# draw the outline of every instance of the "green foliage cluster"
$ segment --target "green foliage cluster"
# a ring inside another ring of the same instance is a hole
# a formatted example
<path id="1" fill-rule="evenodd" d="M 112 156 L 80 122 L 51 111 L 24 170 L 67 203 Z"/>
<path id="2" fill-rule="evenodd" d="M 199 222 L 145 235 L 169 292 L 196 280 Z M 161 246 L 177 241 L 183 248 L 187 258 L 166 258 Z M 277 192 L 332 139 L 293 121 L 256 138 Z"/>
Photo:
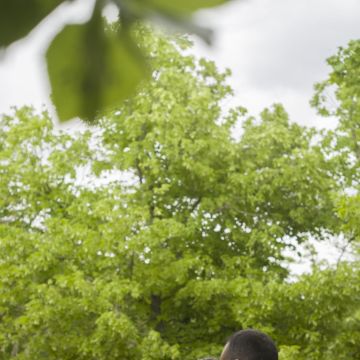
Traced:
<path id="1" fill-rule="evenodd" d="M 337 203 L 338 209 L 337 214 L 342 223 L 342 231 L 345 232 L 352 243 L 358 243 L 360 234 L 359 218 L 360 212 L 359 192 L 360 174 L 360 60 L 360 40 L 354 40 L 349 43 L 348 47 L 344 48 L 340 47 L 338 53 L 328 59 L 328 63 L 331 69 L 328 79 L 315 85 L 315 94 L 311 102 L 317 109 L 320 114 L 328 117 L 332 116 L 338 118 L 338 125 L 335 130 L 327 134 L 328 151 L 328 155 L 333 163 L 337 163 L 337 166 L 343 175 L 341 180 L 344 185 L 349 191 L 343 196 L 338 196 Z"/>
<path id="2" fill-rule="evenodd" d="M 92 122 L 106 109 L 114 107 L 133 94 L 140 82 L 145 79 L 150 71 L 144 55 L 139 49 L 131 34 L 131 30 L 134 24 L 149 19 L 160 18 L 189 32 L 195 32 L 209 42 L 209 31 L 198 26 L 190 21 L 190 14 L 197 10 L 217 6 L 226 2 L 226 0 L 115 0 L 108 1 L 102 0 L 96 0 L 91 18 L 85 24 L 68 25 L 59 33 L 51 43 L 46 55 L 49 77 L 52 90 L 52 98 L 60 120 L 64 121 L 79 117 L 85 121 Z M 69 1 L 61 0 L 2 0 L 0 4 L 0 48 L 5 47 L 25 36 L 45 18 L 60 5 Z M 119 9 L 119 26 L 117 34 L 106 32 L 105 22 L 102 16 L 102 9 L 110 3 L 114 5 Z"/>
<path id="3" fill-rule="evenodd" d="M 32 109 L 23 108 L 1 118 L 0 143 L 0 359 L 158 360 L 195 359 L 220 353 L 227 336 L 239 329 L 251 327 L 263 330 L 276 339 L 282 360 L 360 360 L 360 264 L 341 261 L 337 266 L 324 268 L 315 264 L 310 274 L 291 280 L 286 264 L 285 250 L 293 250 L 312 239 L 324 242 L 330 236 L 342 236 L 354 246 L 359 242 L 358 223 L 352 216 L 359 214 L 358 185 L 351 146 L 348 152 L 337 151 L 337 142 L 349 135 L 345 132 L 323 132 L 291 123 L 283 107 L 276 104 L 256 118 L 249 116 L 243 108 L 222 111 L 223 100 L 232 93 L 226 82 L 227 73 L 218 72 L 214 63 L 179 54 L 179 47 L 186 47 L 186 40 L 170 41 L 140 29 L 139 34 L 154 69 L 153 79 L 132 98 L 105 115 L 97 126 L 77 135 L 71 135 L 55 130 L 47 114 L 36 114 Z M 240 139 L 233 139 L 232 130 L 240 121 L 243 127 Z M 85 173 L 90 182 L 78 181 Z M 350 182 L 354 192 L 348 192 Z"/>

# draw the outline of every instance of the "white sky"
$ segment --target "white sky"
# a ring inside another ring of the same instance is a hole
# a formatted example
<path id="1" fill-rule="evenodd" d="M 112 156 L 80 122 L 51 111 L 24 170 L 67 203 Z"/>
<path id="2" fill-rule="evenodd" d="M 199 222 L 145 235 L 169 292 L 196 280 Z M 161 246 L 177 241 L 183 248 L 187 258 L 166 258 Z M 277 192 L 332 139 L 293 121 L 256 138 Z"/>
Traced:
<path id="1" fill-rule="evenodd" d="M 345 46 L 350 39 L 360 38 L 360 0 L 238 0 L 215 11 L 204 13 L 200 20 L 214 28 L 217 36 L 215 46 L 207 48 L 198 41 L 195 51 L 215 60 L 221 67 L 229 67 L 233 73 L 231 83 L 236 92 L 236 104 L 242 104 L 257 113 L 274 102 L 283 103 L 294 121 L 309 125 L 328 126 L 330 121 L 317 118 L 314 111 L 310 109 L 309 102 L 313 92 L 313 84 L 325 78 L 328 70 L 325 60 L 336 52 L 338 46 Z"/>
<path id="2" fill-rule="evenodd" d="M 226 67 L 232 70 L 231 84 L 235 90 L 234 105 L 242 105 L 248 108 L 251 112 L 256 113 L 275 102 L 282 102 L 290 114 L 291 119 L 302 124 L 321 126 L 333 126 L 334 122 L 324 119 L 318 118 L 309 105 L 314 83 L 325 78 L 328 71 L 325 59 L 335 53 L 338 46 L 345 46 L 350 39 L 360 38 L 360 0 L 235 0 L 225 6 L 198 14 L 198 21 L 214 29 L 216 36 L 214 45 L 209 48 L 200 41 L 195 39 L 194 53 L 215 60 L 221 69 Z M 43 54 L 52 36 L 68 21 L 82 21 L 88 16 L 93 0 L 76 0 L 73 5 L 66 5 L 57 10 L 25 39 L 11 46 L 0 58 L 0 113 L 7 113 L 11 106 L 33 105 L 38 109 L 44 105 L 54 113 L 49 96 L 49 90 Z"/>

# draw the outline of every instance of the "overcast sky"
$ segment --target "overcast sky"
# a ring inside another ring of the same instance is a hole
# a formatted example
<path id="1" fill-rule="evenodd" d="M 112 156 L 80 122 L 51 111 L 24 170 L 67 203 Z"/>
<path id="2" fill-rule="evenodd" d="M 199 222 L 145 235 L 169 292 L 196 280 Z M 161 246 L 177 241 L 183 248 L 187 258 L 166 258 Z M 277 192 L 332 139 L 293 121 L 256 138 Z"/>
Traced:
<path id="1" fill-rule="evenodd" d="M 199 21 L 215 30 L 215 44 L 209 48 L 200 41 L 195 42 L 194 52 L 198 55 L 213 59 L 222 68 L 229 67 L 232 71 L 231 84 L 235 90 L 234 104 L 246 106 L 255 113 L 275 102 L 283 103 L 294 121 L 321 126 L 331 125 L 328 120 L 318 119 L 309 105 L 313 84 L 325 77 L 328 71 L 325 59 L 336 52 L 338 46 L 347 44 L 350 39 L 360 38 L 360 0 L 233 0 L 228 5 L 198 14 Z M 50 108 L 49 91 L 45 66 L 42 56 L 51 37 L 67 20 L 77 21 L 86 18 L 89 14 L 91 0 L 78 0 L 74 6 L 63 6 L 24 40 L 15 44 L 9 48 L 0 60 L 0 113 L 7 112 L 12 105 L 32 104 L 38 108 L 43 104 Z"/>
<path id="2" fill-rule="evenodd" d="M 210 49 L 197 42 L 196 51 L 215 60 L 220 66 L 230 68 L 233 73 L 231 83 L 236 92 L 236 101 L 257 112 L 274 102 L 280 102 L 285 105 L 293 120 L 304 124 L 325 125 L 327 121 L 316 117 L 315 112 L 310 109 L 309 102 L 313 92 L 313 84 L 325 78 L 328 70 L 325 60 L 336 52 L 339 46 L 345 46 L 349 40 L 360 38 L 360 0 L 245 0 L 234 2 L 211 13 L 203 14 L 201 19 L 204 23 L 208 22 L 216 31 L 216 44 Z"/>

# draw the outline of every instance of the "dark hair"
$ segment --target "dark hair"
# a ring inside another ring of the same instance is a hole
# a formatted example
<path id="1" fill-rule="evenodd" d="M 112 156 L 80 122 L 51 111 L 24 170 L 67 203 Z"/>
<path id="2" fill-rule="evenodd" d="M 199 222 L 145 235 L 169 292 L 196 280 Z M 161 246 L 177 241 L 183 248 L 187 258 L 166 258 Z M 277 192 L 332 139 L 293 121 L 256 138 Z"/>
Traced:
<path id="1" fill-rule="evenodd" d="M 256 330 L 249 329 L 247 330 L 242 330 L 232 335 L 229 340 L 225 351 L 223 355 L 223 360 L 278 360 L 278 352 L 274 343 L 271 338 L 267 335 L 261 332 Z"/>

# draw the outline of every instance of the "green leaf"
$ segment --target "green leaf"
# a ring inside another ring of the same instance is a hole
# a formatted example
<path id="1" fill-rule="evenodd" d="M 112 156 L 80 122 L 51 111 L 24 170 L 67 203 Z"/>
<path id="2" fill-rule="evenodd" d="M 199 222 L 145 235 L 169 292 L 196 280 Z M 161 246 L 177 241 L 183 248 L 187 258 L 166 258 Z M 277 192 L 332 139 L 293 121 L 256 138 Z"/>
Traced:
<path id="1" fill-rule="evenodd" d="M 101 111 L 119 104 L 133 93 L 136 87 L 146 74 L 146 66 L 140 53 L 130 39 L 129 34 L 122 32 L 118 35 L 105 33 L 103 21 L 99 12 L 95 11 L 94 15 L 88 24 L 67 26 L 54 40 L 48 49 L 47 56 L 48 69 L 52 91 L 52 97 L 60 120 L 65 121 L 76 117 L 92 122 Z"/>
<path id="2" fill-rule="evenodd" d="M 156 9 L 168 12 L 182 14 L 187 14 L 203 8 L 208 8 L 220 5 L 226 2 L 228 0 L 171 0 L 173 1 L 165 0 L 146 0 L 145 2 L 150 6 Z"/>
<path id="3" fill-rule="evenodd" d="M 36 25 L 59 5 L 64 1 L 60 0 L 2 0 L 0 3 L 0 46 L 8 46 L 13 42 L 27 35 Z"/>

